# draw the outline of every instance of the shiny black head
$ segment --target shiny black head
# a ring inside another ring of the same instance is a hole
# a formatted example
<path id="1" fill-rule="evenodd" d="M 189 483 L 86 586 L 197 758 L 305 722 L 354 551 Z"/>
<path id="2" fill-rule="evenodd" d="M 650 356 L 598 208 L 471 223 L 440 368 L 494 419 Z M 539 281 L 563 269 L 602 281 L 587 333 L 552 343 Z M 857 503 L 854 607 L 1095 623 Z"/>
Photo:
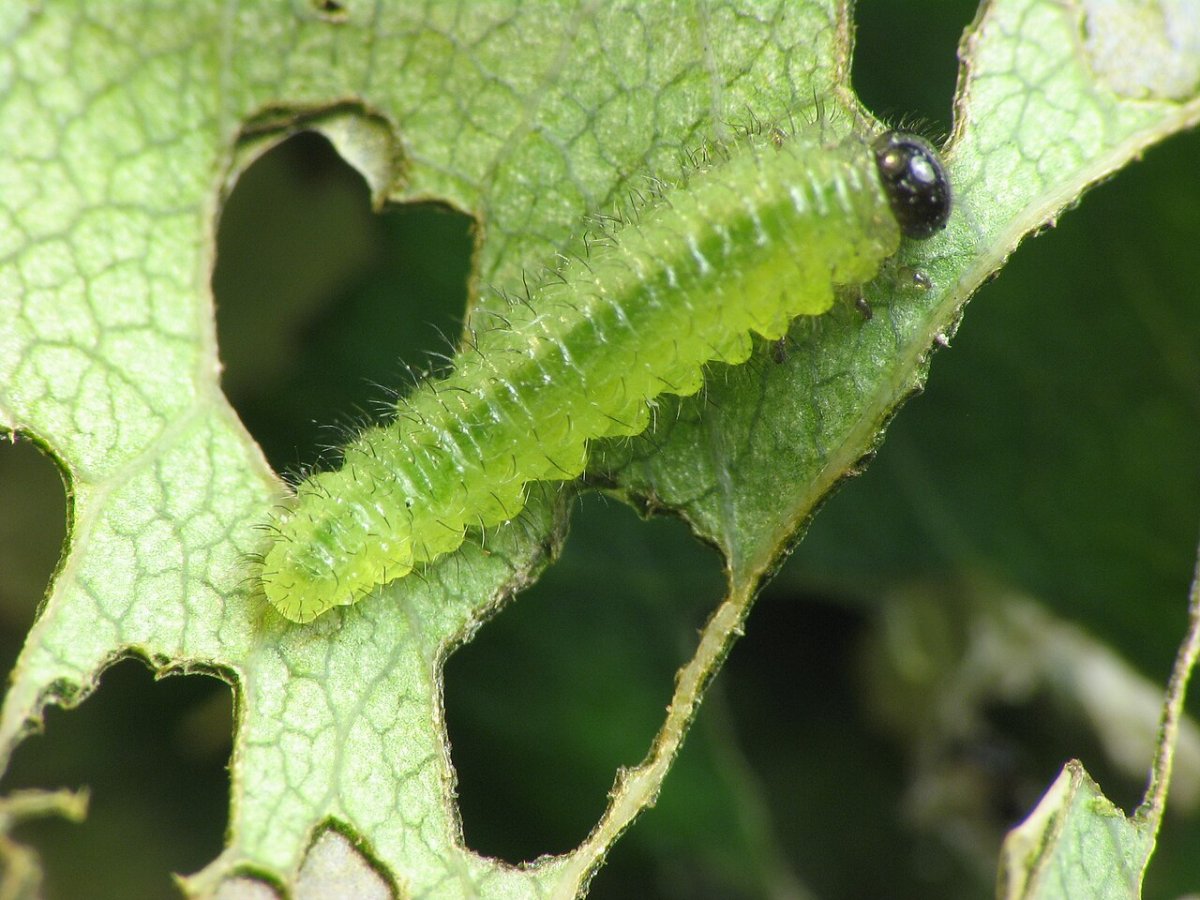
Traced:
<path id="1" fill-rule="evenodd" d="M 873 144 L 877 167 L 892 210 L 903 234 L 907 237 L 921 239 L 927 238 L 944 228 L 951 212 L 952 200 L 949 179 L 937 152 L 929 142 L 916 135 L 890 130 L 879 136 Z"/>

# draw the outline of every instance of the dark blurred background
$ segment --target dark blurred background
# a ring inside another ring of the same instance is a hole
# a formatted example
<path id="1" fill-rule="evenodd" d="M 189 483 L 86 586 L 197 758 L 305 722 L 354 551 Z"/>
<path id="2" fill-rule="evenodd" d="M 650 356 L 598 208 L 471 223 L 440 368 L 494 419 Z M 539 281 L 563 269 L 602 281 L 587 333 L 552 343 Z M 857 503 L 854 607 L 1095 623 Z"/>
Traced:
<path id="1" fill-rule="evenodd" d="M 1030 242 L 972 302 L 951 350 L 936 355 L 927 392 L 901 411 L 872 467 L 827 504 L 800 549 L 759 601 L 654 808 L 620 842 L 593 885 L 593 898 L 991 897 L 998 841 L 1072 756 L 1081 758 L 1109 796 L 1129 810 L 1139 799 L 1145 772 L 1115 763 L 1107 747 L 1157 714 L 1157 694 L 1137 691 L 1137 675 L 1163 685 L 1185 625 L 1185 603 L 1200 518 L 1200 337 L 1190 315 L 1199 281 L 1200 198 L 1194 174 L 1200 134 L 1175 139 L 1088 196 L 1057 228 Z M 676 667 L 690 654 L 698 627 L 721 596 L 720 561 L 672 519 L 644 521 L 611 497 L 581 499 L 561 562 L 450 660 L 445 693 L 467 842 L 477 850 L 517 862 L 573 846 L 601 813 L 616 767 L 639 762 L 662 716 Z M 222 216 L 215 287 L 226 391 L 276 467 L 301 470 L 389 400 L 389 394 L 454 340 L 462 320 L 471 243 L 468 219 L 435 204 L 371 213 L 365 184 L 321 138 L 301 134 L 268 155 L 242 177 Z M 157 682 L 133 660 L 106 673 L 102 690 L 71 714 L 51 709 L 45 732 L 22 745 L 4 787 L 92 787 L 92 811 L 85 825 L 38 821 L 19 830 L 45 858 L 49 898 L 174 896 L 167 873 L 195 871 L 219 853 L 227 814 L 230 690 L 200 675 Z M 887 120 L 921 121 L 936 139 L 948 132 L 957 39 L 975 11 L 969 0 L 908 4 L 859 2 L 855 84 L 865 104 Z M 55 465 L 26 439 L 0 447 L 0 664 L 10 669 L 58 557 L 65 523 L 65 495 Z M 1198 818 L 1168 817 L 1145 896 L 1166 898 L 1200 886 Z M 1117 713 L 1101 724 L 1079 688 L 1097 670 L 1129 687 Z M 1002 651 L 981 663 L 981 634 Z"/>

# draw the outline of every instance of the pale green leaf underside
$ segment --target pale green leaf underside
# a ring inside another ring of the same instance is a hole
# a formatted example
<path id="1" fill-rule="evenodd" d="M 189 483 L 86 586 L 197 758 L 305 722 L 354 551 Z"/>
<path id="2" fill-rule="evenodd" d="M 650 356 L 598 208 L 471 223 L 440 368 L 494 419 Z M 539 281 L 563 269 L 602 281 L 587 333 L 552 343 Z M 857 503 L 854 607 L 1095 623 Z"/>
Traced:
<path id="1" fill-rule="evenodd" d="M 585 213 L 604 209 L 644 175 L 677 165 L 678 155 L 753 115 L 770 122 L 821 98 L 828 109 L 848 102 L 846 21 L 834 2 L 710 4 L 688 17 L 654 4 L 355 6 L 337 23 L 304 3 L 180 3 L 151 8 L 114 1 L 15 7 L 0 25 L 0 351 L 0 426 L 37 435 L 63 462 L 73 482 L 73 530 L 69 553 L 24 651 L 0 718 L 0 751 L 7 756 L 46 702 L 81 697 L 111 659 L 133 652 L 162 668 L 219 670 L 240 690 L 229 848 L 192 886 L 206 891 L 236 868 L 293 877 L 314 830 L 333 820 L 356 832 L 395 884 L 419 896 L 571 896 L 629 818 L 653 797 L 708 677 L 728 648 L 758 583 L 819 498 L 870 448 L 895 404 L 919 383 L 933 338 L 950 329 L 965 298 L 1025 234 L 1150 144 L 1197 119 L 1196 83 L 1183 76 L 1124 97 L 1094 77 L 1082 14 L 1056 1 L 994 2 L 976 31 L 950 164 L 961 204 L 946 234 L 903 261 L 929 273 L 935 288 L 888 297 L 896 272 L 869 293 L 880 312 L 870 324 L 834 313 L 802 341 L 786 366 L 744 366 L 712 386 L 718 402 L 699 420 L 700 402 L 685 403 L 660 453 L 623 449 L 606 462 L 626 485 L 679 508 L 727 553 L 731 594 L 705 631 L 647 765 L 628 776 L 599 829 L 577 853 L 518 871 L 462 849 L 441 720 L 440 675 L 444 654 L 540 562 L 541 547 L 562 521 L 557 497 L 538 497 L 524 518 L 490 538 L 486 555 L 471 545 L 420 579 L 393 584 L 382 597 L 304 628 L 286 626 L 246 594 L 244 557 L 277 484 L 220 393 L 209 287 L 214 213 L 229 177 L 253 150 L 235 147 L 240 129 L 339 104 L 343 115 L 319 123 L 366 173 L 380 198 L 436 197 L 467 210 L 485 226 L 478 283 L 511 284 L 571 242 Z M 796 479 L 781 498 L 772 476 L 786 466 Z M 371 128 L 345 124 L 367 109 Z"/>
<path id="2" fill-rule="evenodd" d="M 1140 896 L 1142 873 L 1155 841 L 1145 823 L 1129 819 L 1106 798 L 1077 760 L 1068 763 L 1029 817 L 1007 836 L 1001 855 L 998 895 L 1005 900 L 1054 900 L 1084 897 L 1100 900 L 1123 900 Z"/>

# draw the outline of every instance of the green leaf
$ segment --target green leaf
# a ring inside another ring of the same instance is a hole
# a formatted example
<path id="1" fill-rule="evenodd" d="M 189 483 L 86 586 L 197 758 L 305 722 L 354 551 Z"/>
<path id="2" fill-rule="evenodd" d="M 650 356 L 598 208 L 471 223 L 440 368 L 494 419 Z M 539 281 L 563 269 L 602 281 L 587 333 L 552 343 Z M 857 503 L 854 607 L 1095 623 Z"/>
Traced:
<path id="1" fill-rule="evenodd" d="M 952 331 L 966 299 L 1028 233 L 1074 202 L 1082 190 L 1198 116 L 1194 81 L 1113 86 L 1090 67 L 1104 24 L 1048 0 L 996 0 L 972 31 L 950 163 L 961 210 L 944 237 L 908 253 L 867 292 L 876 316 L 866 324 L 849 307 L 795 330 L 787 358 L 713 373 L 706 399 L 664 406 L 656 435 L 605 450 L 593 473 L 652 507 L 678 511 L 726 555 L 730 589 L 679 675 L 668 714 L 644 764 L 619 775 L 608 812 L 579 849 L 520 870 L 471 853 L 462 845 L 442 716 L 441 679 L 445 657 L 544 565 L 565 523 L 563 497 L 539 492 L 520 521 L 372 600 L 303 628 L 282 624 L 249 591 L 247 557 L 279 484 L 221 394 L 209 289 L 214 211 L 247 162 L 300 127 L 321 131 L 365 174 L 378 202 L 432 197 L 472 214 L 484 227 L 474 284 L 520 285 L 520 274 L 577 245 L 582 223 L 704 140 L 719 139 L 748 115 L 775 122 L 819 99 L 830 109 L 854 108 L 847 81 L 850 24 L 840 4 L 807 0 L 743 11 L 718 4 L 688 15 L 664 6 L 356 6 L 199 3 L 24 6 L 5 17 L 0 84 L 0 427 L 32 435 L 51 449 L 71 481 L 70 546 L 20 658 L 0 718 L 0 757 L 6 758 L 51 703 L 78 704 L 116 658 L 137 655 L 160 672 L 213 671 L 233 684 L 238 697 L 228 849 L 187 886 L 205 895 L 236 873 L 257 873 L 284 884 L 298 878 L 308 845 L 330 827 L 346 832 L 389 881 L 414 895 L 571 896 L 583 887 L 617 836 L 655 798 L 706 687 L 738 634 L 755 593 L 830 487 L 856 471 L 900 401 L 923 383 L 930 348 Z M 1161 33 L 1131 31 L 1123 39 L 1164 53 Z M 916 289 L 904 266 L 927 273 L 933 288 Z"/>
<path id="2" fill-rule="evenodd" d="M 1028 819 L 1007 837 L 1002 853 L 998 896 L 1007 900 L 1049 900 L 1082 897 L 1118 900 L 1140 897 L 1141 876 L 1154 844 L 1153 834 L 1142 824 L 1129 821 L 1103 794 L 1078 761 L 1069 762 Z"/>

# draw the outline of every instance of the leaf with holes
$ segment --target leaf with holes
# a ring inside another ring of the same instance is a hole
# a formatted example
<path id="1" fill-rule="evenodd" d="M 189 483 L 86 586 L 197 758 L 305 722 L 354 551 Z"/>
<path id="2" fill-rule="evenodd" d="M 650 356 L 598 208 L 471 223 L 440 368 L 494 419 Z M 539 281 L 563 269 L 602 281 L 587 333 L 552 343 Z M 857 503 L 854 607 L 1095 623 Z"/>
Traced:
<path id="1" fill-rule="evenodd" d="M 578 848 L 519 869 L 469 851 L 463 844 L 444 724 L 441 674 L 448 655 L 545 566 L 562 537 L 570 493 L 532 481 L 521 516 L 378 591 L 378 601 L 335 610 L 303 627 L 286 622 L 258 598 L 247 562 L 261 547 L 260 525 L 283 490 L 222 394 L 210 290 L 215 212 L 252 159 L 300 129 L 319 131 L 363 174 L 377 203 L 432 200 L 470 215 L 478 226 L 471 282 L 472 324 L 506 313 L 505 301 L 485 286 L 520 296 L 523 275 L 586 253 L 587 225 L 678 170 L 681 158 L 743 130 L 782 128 L 814 107 L 867 133 L 879 130 L 846 86 L 851 28 L 845 6 L 826 0 L 764 4 L 754 13 L 718 3 L 690 15 L 654 5 L 240 4 L 183 1 L 152 6 L 71 2 L 15 8 L 2 24 L 7 55 L 0 74 L 0 425 L 50 447 L 70 482 L 70 539 L 43 608 L 24 645 L 0 719 L 0 747 L 7 758 L 50 704 L 78 704 L 114 659 L 137 655 L 162 673 L 204 671 L 226 678 L 238 696 L 227 849 L 184 885 L 198 896 L 263 877 L 282 884 L 317 877 L 314 859 L 343 834 L 394 892 L 425 896 L 570 896 L 581 891 L 632 817 L 654 800 L 707 686 L 741 627 L 755 593 L 830 487 L 856 471 L 900 401 L 923 382 L 930 348 L 952 330 L 967 296 L 1030 230 L 1053 218 L 1091 183 L 1198 116 L 1194 87 L 1153 83 L 1130 94 L 1079 48 L 1073 10 L 1037 0 L 997 0 L 973 27 L 948 165 L 960 210 L 944 233 L 921 246 L 907 245 L 862 292 L 875 314 L 868 321 L 848 298 L 825 316 L 794 326 L 785 352 L 763 345 L 746 365 L 710 367 L 701 395 L 659 403 L 652 433 L 596 446 L 586 478 L 680 516 L 726 560 L 728 589 L 677 676 L 668 710 L 641 766 L 620 771 L 608 809 Z"/>

